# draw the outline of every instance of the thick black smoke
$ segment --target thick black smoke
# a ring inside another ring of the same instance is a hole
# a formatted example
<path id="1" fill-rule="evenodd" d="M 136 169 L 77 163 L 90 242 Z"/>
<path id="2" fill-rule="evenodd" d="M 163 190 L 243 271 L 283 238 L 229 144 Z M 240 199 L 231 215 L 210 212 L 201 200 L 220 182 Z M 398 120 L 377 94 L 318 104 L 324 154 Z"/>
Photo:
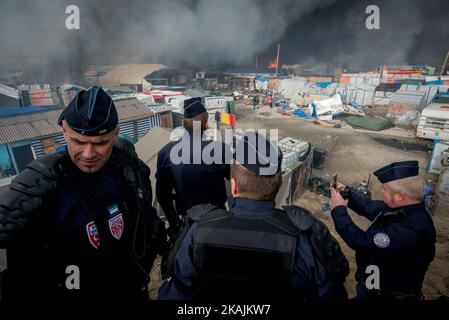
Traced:
<path id="1" fill-rule="evenodd" d="M 277 43 L 281 42 L 281 62 L 357 66 L 372 66 L 384 63 L 393 64 L 417 63 L 440 64 L 448 48 L 449 30 L 447 15 L 449 2 L 445 0 L 389 0 L 366 1 L 346 0 L 156 0 L 149 1 L 100 0 L 2 0 L 0 15 L 0 65 L 15 66 L 25 69 L 31 78 L 56 78 L 61 81 L 77 81 L 87 66 L 124 63 L 163 63 L 176 66 L 185 63 L 199 67 L 234 66 L 253 66 L 256 54 L 274 57 Z M 366 30 L 365 25 L 365 7 L 374 3 L 381 8 L 381 30 Z M 71 4 L 78 5 L 81 12 L 81 30 L 68 31 L 65 27 L 65 8 Z"/>
<path id="2" fill-rule="evenodd" d="M 416 0 L 349 0 L 338 1 L 328 7 L 316 9 L 310 14 L 300 19 L 288 27 L 284 36 L 280 42 L 284 44 L 283 57 L 285 62 L 293 63 L 297 62 L 322 63 L 335 66 L 346 66 L 358 68 L 368 68 L 385 64 L 399 65 L 410 64 L 427 64 L 440 67 L 449 48 L 449 1 L 429 0 L 424 1 Z M 369 14 L 365 14 L 365 8 L 372 3 L 380 8 L 380 30 L 368 30 L 364 24 Z"/>

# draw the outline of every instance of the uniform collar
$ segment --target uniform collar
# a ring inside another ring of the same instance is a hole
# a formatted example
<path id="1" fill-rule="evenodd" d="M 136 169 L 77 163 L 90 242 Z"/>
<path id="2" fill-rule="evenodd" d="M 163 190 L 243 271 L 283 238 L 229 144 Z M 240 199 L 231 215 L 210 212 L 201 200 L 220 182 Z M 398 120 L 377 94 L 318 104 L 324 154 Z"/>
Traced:
<path id="1" fill-rule="evenodd" d="M 267 218 L 273 215 L 275 210 L 275 201 L 260 201 L 252 200 L 241 198 L 233 198 L 233 204 L 230 209 L 232 214 L 239 217 L 259 219 L 262 218 Z"/>
<path id="2" fill-rule="evenodd" d="M 391 208 L 390 211 L 391 212 L 403 211 L 405 213 L 409 213 L 416 211 L 416 209 L 424 209 L 424 205 L 423 202 L 420 202 L 420 203 L 409 205 L 404 206 L 395 208 Z"/>

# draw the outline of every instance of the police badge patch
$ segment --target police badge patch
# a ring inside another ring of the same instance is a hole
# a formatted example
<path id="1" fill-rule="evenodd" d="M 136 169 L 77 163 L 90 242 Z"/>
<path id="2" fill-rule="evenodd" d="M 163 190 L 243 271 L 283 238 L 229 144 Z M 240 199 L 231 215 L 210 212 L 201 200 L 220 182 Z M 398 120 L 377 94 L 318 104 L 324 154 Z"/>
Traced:
<path id="1" fill-rule="evenodd" d="M 380 248 L 385 248 L 389 246 L 390 242 L 390 238 L 384 233 L 376 233 L 378 234 L 374 235 L 374 244 Z"/>
<path id="2" fill-rule="evenodd" d="M 122 214 L 121 213 L 108 220 L 110 221 L 109 222 L 109 228 L 112 235 L 118 240 L 120 240 L 121 237 L 123 232 L 124 227 L 124 223 Z"/>
<path id="3" fill-rule="evenodd" d="M 99 249 L 98 248 L 100 244 L 100 240 L 98 232 L 97 227 L 94 221 L 90 221 L 86 226 L 87 235 L 90 242 L 95 249 Z"/>

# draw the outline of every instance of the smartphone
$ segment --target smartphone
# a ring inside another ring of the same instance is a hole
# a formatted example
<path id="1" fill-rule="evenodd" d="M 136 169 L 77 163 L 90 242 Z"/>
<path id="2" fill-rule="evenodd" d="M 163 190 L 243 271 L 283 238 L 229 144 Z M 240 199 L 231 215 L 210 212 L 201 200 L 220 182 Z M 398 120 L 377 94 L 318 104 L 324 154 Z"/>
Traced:
<path id="1" fill-rule="evenodd" d="M 332 188 L 337 189 L 337 173 L 334 173 L 332 177 Z"/>

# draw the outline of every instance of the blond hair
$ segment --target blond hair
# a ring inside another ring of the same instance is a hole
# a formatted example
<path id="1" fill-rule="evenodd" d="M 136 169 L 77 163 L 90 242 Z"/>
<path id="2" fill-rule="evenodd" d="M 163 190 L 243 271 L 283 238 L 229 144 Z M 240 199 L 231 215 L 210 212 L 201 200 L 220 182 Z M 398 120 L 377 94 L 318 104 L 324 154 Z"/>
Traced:
<path id="1" fill-rule="evenodd" d="M 414 176 L 392 181 L 387 183 L 388 187 L 390 188 L 393 193 L 403 192 L 411 199 L 417 200 L 421 201 L 424 196 L 425 190 L 425 183 L 423 178 L 419 176 Z"/>

